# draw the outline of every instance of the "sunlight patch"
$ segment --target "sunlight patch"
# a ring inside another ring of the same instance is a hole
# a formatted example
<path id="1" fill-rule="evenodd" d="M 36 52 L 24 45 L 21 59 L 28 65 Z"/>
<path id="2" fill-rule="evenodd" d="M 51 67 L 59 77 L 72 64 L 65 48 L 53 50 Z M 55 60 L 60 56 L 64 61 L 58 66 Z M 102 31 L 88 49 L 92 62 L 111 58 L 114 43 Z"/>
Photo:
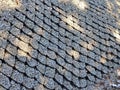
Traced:
<path id="1" fill-rule="evenodd" d="M 114 37 L 115 35 L 116 41 L 120 42 L 120 34 L 118 30 L 114 31 L 113 32 Z"/>
<path id="2" fill-rule="evenodd" d="M 105 63 L 107 62 L 105 58 L 103 56 L 100 60 L 100 62 L 104 64 Z"/>
<path id="3" fill-rule="evenodd" d="M 80 56 L 79 52 L 75 51 L 76 50 L 71 50 L 70 53 L 70 55 L 74 57 L 75 60 L 78 60 Z"/>
<path id="4" fill-rule="evenodd" d="M 66 16 L 68 17 L 62 17 L 62 20 L 69 25 L 67 26 L 70 27 L 70 26 L 76 30 L 79 31 L 84 32 L 84 29 L 83 28 L 79 26 L 78 21 L 76 18 L 71 15 Z"/>
<path id="5" fill-rule="evenodd" d="M 72 3 L 77 6 L 80 10 L 86 10 L 84 9 L 88 7 L 88 6 L 84 0 L 72 0 Z"/>
<path id="6" fill-rule="evenodd" d="M 21 7 L 21 4 L 19 0 L 3 0 L 1 1 L 0 2 L 0 10 L 12 9 Z"/>
<path id="7" fill-rule="evenodd" d="M 90 50 L 93 50 L 94 48 L 94 47 L 90 42 L 87 46 L 89 47 L 86 47 Z"/>
<path id="8" fill-rule="evenodd" d="M 24 57 L 28 57 L 26 58 L 31 59 L 31 57 L 25 52 L 19 49 L 18 51 L 18 55 Z"/>

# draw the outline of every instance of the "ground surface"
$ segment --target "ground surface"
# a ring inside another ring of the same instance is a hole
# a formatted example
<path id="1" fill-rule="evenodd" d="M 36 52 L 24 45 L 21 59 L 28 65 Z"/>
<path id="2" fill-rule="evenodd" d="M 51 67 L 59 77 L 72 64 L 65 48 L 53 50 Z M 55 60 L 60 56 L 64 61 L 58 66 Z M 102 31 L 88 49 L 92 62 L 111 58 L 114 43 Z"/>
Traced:
<path id="1" fill-rule="evenodd" d="M 114 83 L 116 79 L 120 74 L 116 68 L 120 67 L 120 20 L 120 4 L 119 0 L 21 0 L 23 1 L 15 0 L 0 0 L 0 62 L 0 90 L 53 90 L 51 89 L 60 90 L 107 90 L 103 86 L 107 87 L 109 90 L 113 90 L 112 86 L 118 87 Z"/>

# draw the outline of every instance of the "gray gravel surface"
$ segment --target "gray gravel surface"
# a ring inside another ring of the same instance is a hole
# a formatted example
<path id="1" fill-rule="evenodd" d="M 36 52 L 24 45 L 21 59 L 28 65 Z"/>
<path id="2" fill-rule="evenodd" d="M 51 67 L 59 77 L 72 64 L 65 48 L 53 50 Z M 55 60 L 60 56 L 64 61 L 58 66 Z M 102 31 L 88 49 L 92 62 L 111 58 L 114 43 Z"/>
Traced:
<path id="1" fill-rule="evenodd" d="M 119 19 L 120 19 L 119 11 L 120 7 L 120 0 L 0 0 L 0 90 L 115 90 L 120 90 L 120 83 L 119 79 L 120 75 L 120 23 Z"/>

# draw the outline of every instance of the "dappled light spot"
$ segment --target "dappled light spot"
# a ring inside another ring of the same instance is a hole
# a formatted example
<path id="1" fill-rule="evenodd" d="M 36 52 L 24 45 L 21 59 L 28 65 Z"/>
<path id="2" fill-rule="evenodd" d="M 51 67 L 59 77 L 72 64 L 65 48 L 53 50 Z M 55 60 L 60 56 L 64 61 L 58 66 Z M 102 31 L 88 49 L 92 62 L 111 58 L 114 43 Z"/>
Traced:
<path id="1" fill-rule="evenodd" d="M 108 59 L 111 60 L 115 57 L 114 56 L 113 54 L 109 52 L 108 55 Z"/>
<path id="2" fill-rule="evenodd" d="M 116 31 L 113 31 L 113 34 L 116 39 L 116 41 L 120 42 L 120 34 L 118 30 L 114 30 Z"/>
<path id="3" fill-rule="evenodd" d="M 79 43 L 83 46 L 83 47 L 87 49 L 87 42 L 83 41 Z"/>
<path id="4" fill-rule="evenodd" d="M 79 21 L 71 15 L 69 15 L 67 16 L 68 20 L 67 18 L 68 22 L 69 20 L 73 21 L 77 23 Z"/>
<path id="5" fill-rule="evenodd" d="M 78 60 L 80 56 L 79 52 L 75 51 L 76 50 L 71 50 L 70 53 L 70 55 L 74 57 L 75 60 Z"/>
<path id="6" fill-rule="evenodd" d="M 120 1 L 116 0 L 115 1 L 118 6 L 120 6 Z"/>
<path id="7" fill-rule="evenodd" d="M 28 53 L 22 50 L 18 49 L 18 56 L 22 57 L 26 57 L 27 59 L 31 59 L 31 57 L 27 54 Z M 30 50 L 29 52 L 31 52 Z"/>
<path id="8" fill-rule="evenodd" d="M 25 52 L 19 49 L 18 52 L 18 56 L 25 57 L 29 60 L 32 58 Z"/>
<path id="9" fill-rule="evenodd" d="M 10 33 L 6 30 L 1 30 L 0 28 L 0 37 L 3 38 L 7 38 L 9 34 Z"/>
<path id="10" fill-rule="evenodd" d="M 118 68 L 117 71 L 117 76 L 120 76 L 120 68 Z"/>
<path id="11" fill-rule="evenodd" d="M 117 20 L 116 24 L 120 26 L 120 20 Z M 120 14 L 120 9 L 119 12 Z"/>
<path id="12" fill-rule="evenodd" d="M 85 10 L 88 6 L 86 2 L 84 1 L 86 0 L 57 0 L 61 3 L 70 3 L 75 6 L 79 9 L 81 10 Z"/>
<path id="13" fill-rule="evenodd" d="M 19 56 L 23 56 L 27 57 L 27 53 L 23 52 L 25 51 L 19 50 L 18 49 L 18 54 Z"/>
<path id="14" fill-rule="evenodd" d="M 78 20 L 71 15 L 66 16 L 68 17 L 62 17 L 62 20 L 66 23 L 68 24 L 68 28 L 71 27 L 78 31 L 84 32 L 84 29 L 78 25 Z M 71 29 L 70 28 L 70 30 L 71 30 Z"/>
<path id="15" fill-rule="evenodd" d="M 119 17 L 118 12 L 119 12 L 119 3 L 118 3 L 120 1 L 118 0 L 118 2 L 116 2 L 117 0 L 116 1 L 115 0 L 106 0 L 106 4 L 108 9 L 107 11 L 108 11 L 108 13 L 110 13 L 112 15 L 117 17 Z M 117 3 L 118 3 L 118 4 Z"/>
<path id="16" fill-rule="evenodd" d="M 88 43 L 84 41 L 79 43 L 85 48 L 89 50 L 94 50 L 94 46 L 92 45 L 96 45 L 95 40 L 94 42 L 92 41 Z"/>
<path id="17" fill-rule="evenodd" d="M 115 2 L 117 5 L 115 6 L 119 7 L 115 9 L 117 9 L 117 13 L 120 13 L 120 8 L 119 10 L 120 5 L 120 1 L 119 0 L 115 0 Z M 119 15 L 118 14 L 118 16 L 119 16 Z"/>
<path id="18" fill-rule="evenodd" d="M 21 4 L 19 0 L 4 0 L 0 1 L 0 11 L 1 9 L 4 10 L 9 9 L 20 8 L 21 6 Z"/>
<path id="19" fill-rule="evenodd" d="M 62 17 L 63 21 L 70 25 L 71 26 L 73 26 L 73 17 L 70 15 L 66 16 L 68 17 Z"/>
<path id="20" fill-rule="evenodd" d="M 19 0 L 8 0 L 7 4 L 12 8 L 20 7 L 20 3 Z"/>
<path id="21" fill-rule="evenodd" d="M 112 31 L 113 34 L 116 39 L 117 42 L 120 42 L 120 34 L 118 30 L 114 30 L 116 31 Z"/>
<path id="22" fill-rule="evenodd" d="M 112 7 L 113 4 L 108 0 L 106 0 L 106 2 L 108 9 L 112 10 L 113 6 Z"/>
<path id="23" fill-rule="evenodd" d="M 22 34 L 19 36 L 21 40 L 27 43 L 29 43 L 30 39 L 29 37 L 24 34 Z"/>
<path id="24" fill-rule="evenodd" d="M 101 57 L 100 62 L 104 64 L 107 62 L 105 58 L 103 57 Z"/>
<path id="25" fill-rule="evenodd" d="M 87 46 L 89 47 L 86 47 L 90 50 L 93 50 L 94 48 L 92 44 L 90 42 Z"/>
<path id="26" fill-rule="evenodd" d="M 22 41 L 19 41 L 19 45 L 20 49 L 24 50 L 25 52 L 29 52 L 30 48 L 29 48 L 28 44 Z"/>
<path id="27" fill-rule="evenodd" d="M 73 23 L 73 27 L 77 30 L 81 32 L 85 32 L 83 31 L 85 30 L 76 23 Z"/>
<path id="28" fill-rule="evenodd" d="M 86 10 L 84 9 L 88 7 L 87 3 L 83 0 L 72 0 L 72 2 L 76 7 L 77 5 L 77 9 L 78 8 L 81 10 Z"/>
<path id="29" fill-rule="evenodd" d="M 29 46 L 28 43 L 26 43 L 20 40 L 16 39 L 15 38 L 14 44 L 20 48 L 20 50 L 18 50 L 18 55 L 23 56 L 24 56 L 28 57 L 27 53 L 31 52 L 32 51 L 32 47 Z"/>

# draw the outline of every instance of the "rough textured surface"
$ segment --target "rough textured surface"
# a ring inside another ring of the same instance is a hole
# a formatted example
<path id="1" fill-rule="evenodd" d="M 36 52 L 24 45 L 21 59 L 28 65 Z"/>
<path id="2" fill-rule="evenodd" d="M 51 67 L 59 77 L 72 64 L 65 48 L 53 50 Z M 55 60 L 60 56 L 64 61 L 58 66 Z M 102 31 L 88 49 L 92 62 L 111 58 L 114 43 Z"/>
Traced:
<path id="1" fill-rule="evenodd" d="M 120 17 L 119 13 L 120 5 L 120 0 L 0 0 L 0 90 L 49 90 L 53 89 L 58 90 L 114 90 L 120 90 L 120 54 Z"/>

